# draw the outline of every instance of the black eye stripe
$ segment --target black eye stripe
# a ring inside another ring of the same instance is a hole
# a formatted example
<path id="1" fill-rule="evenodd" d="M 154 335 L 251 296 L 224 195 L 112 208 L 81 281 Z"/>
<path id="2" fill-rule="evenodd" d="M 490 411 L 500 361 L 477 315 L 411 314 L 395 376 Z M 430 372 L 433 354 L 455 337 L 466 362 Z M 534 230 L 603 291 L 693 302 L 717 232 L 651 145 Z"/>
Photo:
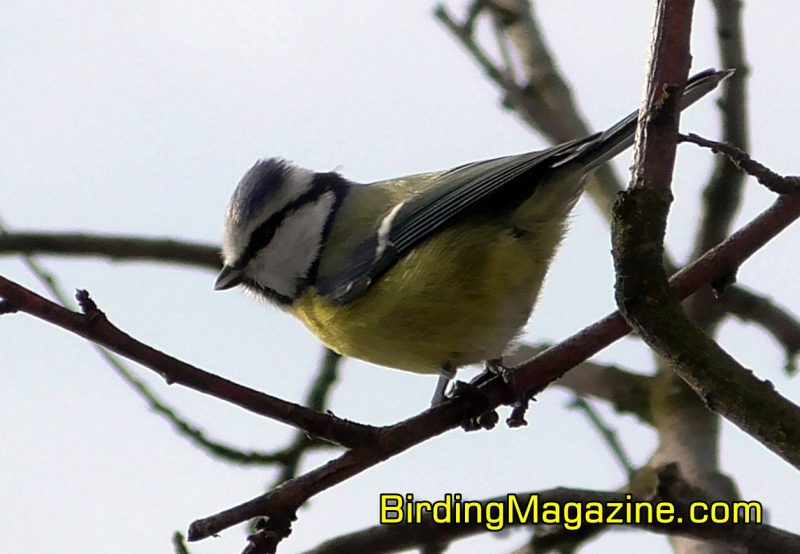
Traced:
<path id="1" fill-rule="evenodd" d="M 311 188 L 270 217 L 252 232 L 247 246 L 242 254 L 232 267 L 243 269 L 257 253 L 271 242 L 277 230 L 288 216 L 302 206 L 316 201 L 327 192 L 331 191 L 335 194 L 334 210 L 342 199 L 345 189 L 345 184 L 339 175 L 331 173 L 322 174 L 316 173 L 312 181 Z M 329 227 L 326 223 L 325 236 Z"/>

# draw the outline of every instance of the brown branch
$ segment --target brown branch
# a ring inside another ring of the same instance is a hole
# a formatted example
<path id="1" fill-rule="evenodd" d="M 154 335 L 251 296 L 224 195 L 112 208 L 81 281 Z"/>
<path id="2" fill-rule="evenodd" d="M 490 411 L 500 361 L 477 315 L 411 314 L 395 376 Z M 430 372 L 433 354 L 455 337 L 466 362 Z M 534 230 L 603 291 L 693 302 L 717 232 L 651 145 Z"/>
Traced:
<path id="1" fill-rule="evenodd" d="M 114 326 L 94 304 L 84 291 L 79 291 L 79 301 L 85 310 L 83 314 L 68 310 L 5 278 L 0 275 L 0 296 L 20 311 L 27 313 L 56 325 L 103 346 L 158 373 L 170 384 L 176 383 L 234 404 L 247 410 L 291 425 L 316 436 L 344 446 L 355 446 L 373 441 L 376 428 L 353 423 L 328 414 L 323 414 L 243 386 L 202 370 L 157 350 L 133 338 Z"/>
<path id="2" fill-rule="evenodd" d="M 748 115 L 746 81 L 749 71 L 745 58 L 743 28 L 741 18 L 742 0 L 714 0 L 716 20 L 716 30 L 722 67 L 735 70 L 733 76 L 721 85 L 721 97 L 718 104 L 722 112 L 722 140 L 748 150 Z M 710 247 L 720 242 L 729 232 L 735 216 L 740 206 L 745 176 L 724 158 L 717 157 L 713 173 L 703 193 L 704 202 L 702 219 L 695 239 L 692 258 L 699 256 Z M 714 295 L 710 291 L 692 297 L 686 307 L 693 320 L 707 333 L 712 335 L 726 314 L 717 308 Z"/>
<path id="3" fill-rule="evenodd" d="M 291 521 L 297 509 L 309 498 L 411 447 L 457 426 L 466 419 L 480 415 L 485 409 L 515 402 L 519 396 L 498 378 L 487 381 L 480 389 L 486 396 L 487 404 L 474 406 L 469 396 L 457 397 L 410 419 L 381 429 L 377 440 L 371 445 L 346 452 L 339 458 L 285 483 L 277 489 L 215 515 L 193 522 L 189 532 L 190 540 L 199 540 L 213 535 L 229 527 L 258 516 L 271 516 L 283 521 Z M 698 289 L 731 272 L 782 230 L 800 216 L 800 196 L 781 197 L 774 205 L 725 241 L 673 276 L 670 283 L 677 298 L 682 300 Z M 615 312 L 517 367 L 516 380 L 518 387 L 538 393 L 569 370 L 628 333 L 630 329 L 620 314 Z"/>
<path id="4" fill-rule="evenodd" d="M 593 397 L 610 403 L 617 412 L 635 415 L 644 423 L 652 423 L 649 401 L 649 390 L 654 379 L 647 375 L 634 373 L 616 366 L 589 361 L 584 361 L 574 367 L 553 384 L 565 388 L 579 395 Z M 552 345 L 539 345 L 521 344 L 511 355 L 504 357 L 504 362 L 513 366 L 520 364 L 544 351 Z"/>
<path id="5" fill-rule="evenodd" d="M 345 453 L 342 457 L 286 483 L 277 490 L 208 520 L 200 520 L 193 528 L 192 539 L 196 540 L 256 516 L 292 513 L 308 498 L 412 446 L 457 426 L 465 419 L 479 415 L 483 407 L 474 407 L 467 398 L 457 398 L 419 416 L 379 431 L 378 438 L 370 446 Z M 671 284 L 677 297 L 681 299 L 724 275 L 729 274 L 800 215 L 800 196 L 786 196 L 720 245 L 672 277 Z M 537 392 L 562 375 L 571 367 L 585 360 L 627 333 L 629 329 L 622 317 L 616 312 L 520 366 L 517 381 L 519 385 Z M 88 322 L 86 316 L 72 313 L 0 277 L 0 295 L 9 307 L 21 309 L 38 317 L 102 344 L 107 340 L 106 333 L 120 333 L 123 344 L 133 340 L 114 328 L 113 332 L 106 329 L 110 324 L 99 316 Z M 198 390 L 211 392 L 226 400 L 237 397 L 239 386 L 200 371 Z M 513 402 L 517 396 L 498 380 L 492 380 L 483 387 L 492 406 Z M 258 404 L 264 396 L 269 406 L 273 398 L 242 387 L 245 400 L 243 408 L 267 415 L 271 412 Z M 158 352 L 154 358 L 165 357 L 167 365 L 177 364 L 181 371 L 192 373 L 195 369 Z M 325 431 L 326 420 L 322 419 L 318 430 L 309 432 L 322 436 L 328 435 Z M 138 344 L 134 340 L 132 351 L 138 356 Z M 374 435 L 369 429 L 364 434 L 365 441 Z M 297 407 L 289 404 L 288 413 L 292 415 Z M 345 439 L 353 438 L 345 431 Z"/>
<path id="6" fill-rule="evenodd" d="M 195 522 L 191 529 L 191 540 L 197 540 L 254 517 L 268 515 L 274 521 L 288 523 L 299 506 L 309 498 L 398 453 L 457 426 L 466 419 L 480 414 L 487 406 L 474 406 L 469 396 L 452 400 L 413 418 L 389 427 L 380 429 L 375 437 L 370 427 L 364 434 L 366 446 L 349 451 L 325 465 L 285 483 L 274 491 L 212 517 Z M 800 215 L 800 196 L 784 196 L 745 227 L 699 259 L 676 274 L 670 281 L 676 296 L 681 300 L 694 291 L 730 273 Z M 519 367 L 517 384 L 537 393 L 577 364 L 585 360 L 627 333 L 629 329 L 622 317 L 616 312 Z M 120 334 L 123 345 L 134 340 L 114 328 L 101 316 L 88 317 L 70 312 L 0 277 L 0 296 L 10 305 L 102 344 L 108 341 L 108 335 Z M 169 368 L 175 365 L 181 370 L 176 379 L 197 371 L 199 382 L 193 384 L 198 390 L 211 392 L 226 400 L 241 387 L 186 365 L 163 354 L 147 355 L 167 363 Z M 518 397 L 497 378 L 482 386 L 490 407 L 512 402 Z M 270 406 L 273 398 L 244 388 L 245 402 L 241 405 L 249 410 L 269 416 L 270 410 L 259 405 L 262 398 Z M 321 436 L 331 436 L 324 431 L 327 420 L 311 419 L 320 422 L 320 429 L 312 432 Z M 291 417 L 299 407 L 289 404 L 286 420 L 296 423 Z M 132 352 L 139 358 L 139 343 L 134 342 Z M 352 439 L 347 427 L 344 433 L 346 439 Z M 160 368 L 155 362 L 151 367 Z"/>
<path id="7" fill-rule="evenodd" d="M 330 444 L 319 440 L 309 438 L 307 434 L 299 432 L 297 438 L 285 449 L 269 452 L 242 449 L 208 437 L 204 431 L 181 416 L 140 379 L 132 371 L 120 358 L 99 345 L 92 343 L 95 350 L 106 362 L 149 406 L 151 410 L 165 418 L 180 435 L 202 450 L 219 459 L 243 465 L 269 465 L 278 464 L 284 467 L 282 473 L 291 472 L 291 477 L 304 450 Z M 70 300 L 56 278 L 31 254 L 22 254 L 22 258 L 29 269 L 50 293 L 62 306 L 71 309 Z M 155 242 L 151 250 L 142 249 L 142 253 L 158 254 L 160 241 L 147 241 L 151 244 Z M 9 230 L 0 220 L 0 239 L 8 235 Z M 316 402 L 319 392 L 315 389 L 311 394 L 310 402 Z M 82 247 L 87 241 L 73 241 L 69 246 Z M 310 404 L 305 406 L 321 412 L 323 407 Z M 314 382 L 324 381 L 326 387 L 333 383 L 329 380 L 320 379 Z M 323 363 L 324 369 L 329 371 L 330 363 Z M 130 237 L 123 243 L 132 241 Z M 175 244 L 181 244 L 174 241 L 168 241 Z M 120 250 L 119 244 L 115 250 Z M 328 375 L 323 371 L 322 376 Z M 133 242 L 140 242 L 137 238 Z"/>
<path id="8" fill-rule="evenodd" d="M 725 157 L 738 169 L 755 178 L 761 184 L 771 191 L 780 194 L 792 194 L 800 192 L 800 177 L 796 176 L 785 177 L 773 171 L 764 165 L 751 158 L 746 152 L 731 144 L 718 142 L 703 138 L 695 134 L 691 133 L 685 135 L 681 134 L 679 139 L 683 142 L 689 142 L 709 149 L 716 154 L 721 154 Z"/>
<path id="9" fill-rule="evenodd" d="M 649 74 L 644 117 L 640 118 L 632 188 L 620 198 L 615 208 L 614 239 L 614 255 L 617 274 L 617 302 L 626 319 L 658 354 L 670 361 L 677 374 L 692 387 L 710 409 L 727 418 L 794 466 L 800 469 L 800 409 L 776 392 L 770 383 L 761 381 L 740 365 L 688 319 L 669 288 L 663 267 L 663 242 L 671 197 L 670 188 L 676 144 L 680 85 L 687 78 L 689 62 L 689 34 L 693 3 L 689 0 L 659 0 L 656 10 L 655 41 Z M 735 274 L 736 267 L 730 267 L 727 275 Z"/>
<path id="10" fill-rule="evenodd" d="M 83 233 L 35 233 L 15 232 L 0 235 L 0 254 L 54 254 L 72 256 L 92 256 L 105 257 L 117 261 L 153 261 L 183 264 L 217 270 L 221 267 L 220 250 L 218 246 L 168 239 L 147 238 L 128 236 L 111 236 Z"/>

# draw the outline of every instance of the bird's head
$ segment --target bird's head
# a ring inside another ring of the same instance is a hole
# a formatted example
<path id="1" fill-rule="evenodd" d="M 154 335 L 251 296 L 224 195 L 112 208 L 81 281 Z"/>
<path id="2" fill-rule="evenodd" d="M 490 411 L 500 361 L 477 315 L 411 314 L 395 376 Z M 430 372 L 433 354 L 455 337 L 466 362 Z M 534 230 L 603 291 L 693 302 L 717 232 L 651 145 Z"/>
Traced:
<path id="1" fill-rule="evenodd" d="M 320 255 L 336 210 L 346 191 L 347 182 L 336 173 L 317 173 L 297 167 L 283 160 L 275 158 L 259 161 L 245 173 L 232 195 L 225 218 L 223 236 L 223 267 L 215 283 L 215 290 L 225 290 L 241 284 L 253 292 L 281 305 L 290 305 L 314 279 Z"/>

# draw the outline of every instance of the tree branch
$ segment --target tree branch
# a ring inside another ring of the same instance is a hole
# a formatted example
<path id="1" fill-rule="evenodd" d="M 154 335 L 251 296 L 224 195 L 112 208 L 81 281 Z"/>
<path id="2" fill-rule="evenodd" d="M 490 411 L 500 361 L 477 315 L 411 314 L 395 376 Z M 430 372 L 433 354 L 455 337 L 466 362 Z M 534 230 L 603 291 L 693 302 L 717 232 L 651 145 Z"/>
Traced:
<path id="1" fill-rule="evenodd" d="M 745 58 L 743 33 L 741 19 L 741 0 L 713 0 L 717 24 L 717 37 L 720 51 L 721 67 L 735 70 L 734 75 L 722 84 L 719 105 L 722 111 L 722 139 L 745 150 L 749 149 L 746 81 L 749 71 Z M 702 221 L 695 242 L 693 258 L 697 257 L 728 235 L 741 201 L 744 176 L 723 159 L 717 159 L 711 179 L 703 192 L 704 203 Z"/>
<path id="2" fill-rule="evenodd" d="M 684 135 L 680 134 L 680 141 L 687 142 L 709 149 L 716 154 L 721 154 L 731 162 L 735 168 L 740 170 L 755 178 L 761 184 L 773 192 L 780 194 L 791 194 L 800 192 L 800 177 L 794 176 L 785 177 L 773 171 L 764 165 L 751 158 L 746 152 L 731 144 L 709 140 L 692 133 Z"/>
<path id="3" fill-rule="evenodd" d="M 0 275 L 0 296 L 19 310 L 49 322 L 90 340 L 157 372 L 170 384 L 177 383 L 232 403 L 247 410 L 288 424 L 301 429 L 313 435 L 344 446 L 356 446 L 373 441 L 376 432 L 375 428 L 350 422 L 328 414 L 323 414 L 240 385 L 202 370 L 157 350 L 131 337 L 114 326 L 89 298 L 85 291 L 79 291 L 79 301 L 85 309 L 83 314 L 70 311 L 5 278 Z"/>
<path id="4" fill-rule="evenodd" d="M 117 261 L 153 261 L 183 264 L 216 270 L 221 267 L 219 246 L 168 239 L 162 239 L 127 236 L 111 236 L 83 233 L 35 233 L 15 232 L 0 235 L 0 254 L 55 254 L 71 256 L 92 256 L 105 257 Z"/>
<path id="5" fill-rule="evenodd" d="M 574 367 L 553 384 L 565 388 L 579 395 L 593 397 L 610 403 L 617 412 L 635 415 L 643 422 L 652 424 L 649 400 L 649 390 L 652 385 L 653 378 L 647 375 L 639 374 L 611 365 L 588 361 L 584 361 Z M 520 364 L 544 351 L 552 345 L 543 344 L 539 345 L 521 344 L 511 355 L 504 357 L 504 361 L 512 366 Z"/>
<path id="6" fill-rule="evenodd" d="M 626 319 L 656 352 L 671 362 L 676 373 L 690 385 L 710 409 L 723 415 L 796 467 L 800 469 L 800 409 L 776 392 L 771 384 L 761 381 L 735 361 L 686 317 L 668 285 L 663 268 L 663 242 L 669 205 L 671 201 L 670 187 L 677 136 L 680 91 L 688 73 L 689 61 L 689 35 L 693 3 L 689 0 L 659 0 L 657 7 L 655 37 L 644 107 L 645 116 L 640 118 L 632 188 L 621 196 L 615 208 L 614 239 L 614 255 L 617 274 L 617 302 Z M 736 266 L 731 266 L 727 275 L 735 274 Z"/>

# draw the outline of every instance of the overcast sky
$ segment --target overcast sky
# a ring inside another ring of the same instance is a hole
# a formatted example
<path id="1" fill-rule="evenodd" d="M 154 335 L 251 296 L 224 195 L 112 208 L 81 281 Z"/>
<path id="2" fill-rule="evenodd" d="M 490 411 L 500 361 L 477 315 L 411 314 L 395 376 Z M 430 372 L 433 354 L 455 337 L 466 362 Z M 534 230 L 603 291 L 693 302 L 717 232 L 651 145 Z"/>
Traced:
<path id="1" fill-rule="evenodd" d="M 432 1 L 412 1 L 108 2 L 82 1 L 3 2 L 0 14 L 0 214 L 13 229 L 71 230 L 173 237 L 218 243 L 226 202 L 239 177 L 259 157 L 282 156 L 316 170 L 336 169 L 355 180 L 370 181 L 543 147 L 545 143 L 499 105 L 500 95 L 432 16 Z M 272 471 L 228 467 L 195 449 L 144 406 L 81 339 L 22 314 L 0 317 L 0 527 L 6 552 L 167 552 L 171 533 L 205 516 L 255 496 L 275 477 Z M 558 486 L 615 489 L 626 479 L 584 417 L 567 407 L 571 396 L 551 388 L 539 397 L 524 429 L 465 434 L 457 430 L 419 446 L 320 495 L 304 508 L 281 552 L 301 551 L 337 534 L 377 523 L 379 492 L 409 492 L 432 501 L 451 491 L 470 499 Z M 167 266 L 44 259 L 68 290 L 85 287 L 116 324 L 134 336 L 210 371 L 293 401 L 301 401 L 319 357 L 317 343 L 298 322 L 237 292 L 213 293 L 211 273 Z M 639 106 L 649 37 L 649 1 L 542 0 L 536 3 L 542 26 L 589 122 L 599 129 Z M 779 172 L 797 173 L 798 72 L 795 61 L 800 14 L 793 0 L 748 2 L 745 13 L 753 154 Z M 606 226 L 588 201 L 580 202 L 526 338 L 556 341 L 613 310 L 613 277 Z M 340 416 L 372 424 L 392 423 L 426 408 L 435 379 L 348 361 L 330 407 Z M 772 523 L 798 531 L 796 519 L 800 482 L 794 469 L 727 422 L 723 425 L 722 469 L 736 479 L 743 498 L 765 501 Z M 244 447 L 277 448 L 291 436 L 288 428 L 161 381 L 144 369 L 138 373 L 172 404 L 214 436 Z M 790 307 L 800 307 L 796 224 L 741 268 L 739 280 Z M 698 217 L 698 193 L 710 170 L 710 154 L 690 146 L 681 146 L 668 239 L 677 257 L 685 258 Z M 800 384 L 783 376 L 784 355 L 769 336 L 747 325 L 728 323 L 721 339 L 732 355 L 800 403 Z M 694 70 L 719 65 L 709 0 L 698 0 L 693 44 Z M 669 551 L 665 539 L 636 532 L 612 532 L 587 548 L 586 552 Z M 652 432 L 600 405 L 637 463 L 647 461 L 656 443 Z M 653 363 L 645 347 L 629 339 L 603 352 L 598 358 L 648 373 Z M 528 536 L 516 532 L 458 542 L 450 552 L 504 552 Z M 690 109 L 682 128 L 716 137 L 718 115 L 712 98 Z M 191 548 L 195 554 L 240 551 L 245 531 L 235 528 Z M 739 226 L 768 205 L 772 197 L 750 181 Z M 0 257 L 0 274 L 43 290 L 18 260 Z M 303 467 L 308 471 L 328 458 L 317 453 Z M 615 161 L 619 174 L 625 176 L 629 155 Z M 459 14 L 466 2 L 448 3 Z"/>

